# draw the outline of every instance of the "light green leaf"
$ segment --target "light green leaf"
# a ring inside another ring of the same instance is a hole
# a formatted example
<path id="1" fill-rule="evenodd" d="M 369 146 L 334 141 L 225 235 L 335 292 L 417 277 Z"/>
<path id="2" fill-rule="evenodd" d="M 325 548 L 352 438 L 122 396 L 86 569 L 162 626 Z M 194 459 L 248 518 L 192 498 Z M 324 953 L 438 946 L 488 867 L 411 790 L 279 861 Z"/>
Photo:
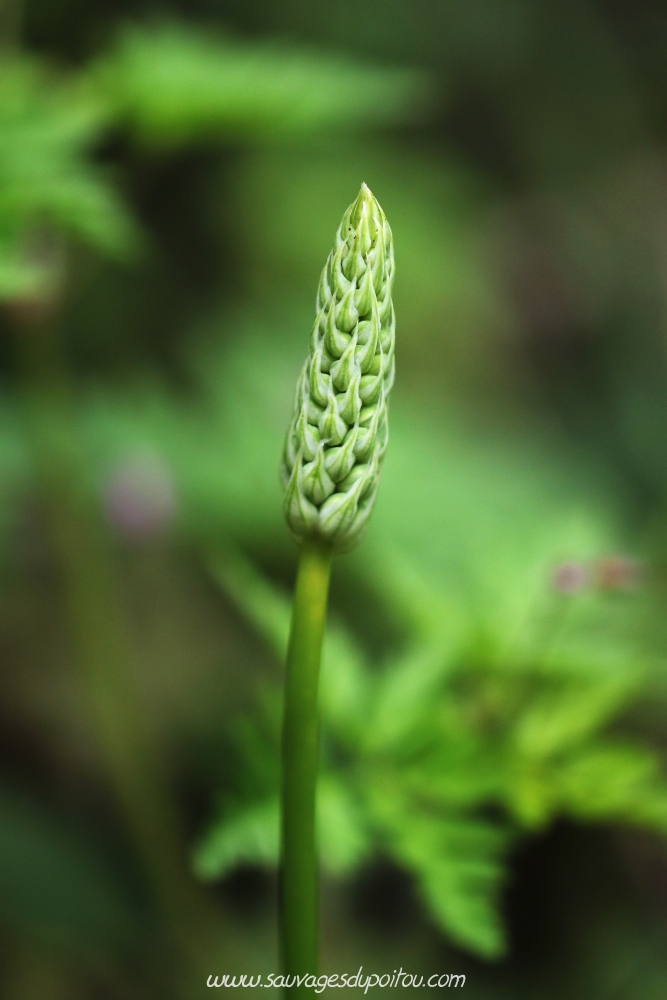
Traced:
<path id="1" fill-rule="evenodd" d="M 53 265 L 49 254 L 45 254 L 42 234 L 67 232 L 108 254 L 123 255 L 138 247 L 138 231 L 127 212 L 100 170 L 92 164 L 89 151 L 102 134 L 107 123 L 103 108 L 87 97 L 65 77 L 52 77 L 35 61 L 4 61 L 0 67 L 0 296 L 7 298 L 32 292 L 53 282 Z"/>
<path id="2" fill-rule="evenodd" d="M 182 24 L 166 23 L 125 29 L 114 51 L 94 67 L 92 79 L 116 114 L 130 123 L 137 137 L 159 146 L 179 145 L 204 136 L 249 139 L 269 139 L 399 119 L 425 98 L 425 76 L 414 71 L 375 67 L 349 58 L 275 44 L 246 42 Z"/>
<path id="3" fill-rule="evenodd" d="M 425 716 L 431 714 L 434 700 L 442 686 L 443 679 L 452 667 L 451 651 L 445 638 L 441 636 L 439 641 L 433 641 L 428 645 L 423 644 L 412 650 L 395 663 L 386 668 L 376 687 L 365 735 L 365 742 L 369 751 L 394 750 L 422 724 Z"/>
<path id="4" fill-rule="evenodd" d="M 335 621 L 328 626 L 324 639 L 320 685 L 320 701 L 328 724 L 339 734 L 351 738 L 367 720 L 366 710 L 368 682 L 361 654 L 349 631 Z M 282 663 L 286 654 L 291 614 L 291 602 L 288 596 L 259 573 L 247 559 L 228 548 L 224 554 L 220 553 L 209 559 L 213 577 L 262 636 Z"/>
<path id="5" fill-rule="evenodd" d="M 279 809 L 277 800 L 270 800 L 253 806 L 217 821 L 203 838 L 195 850 L 193 861 L 194 870 L 198 877 L 206 881 L 222 877 L 238 865 L 245 864 L 264 866 L 277 866 L 279 850 Z"/>
<path id="6" fill-rule="evenodd" d="M 287 594 L 280 591 L 255 569 L 251 562 L 228 547 L 224 553 L 217 554 L 209 560 L 210 571 L 214 579 L 236 606 L 254 626 L 282 663 L 286 654 L 289 633 L 291 613 L 291 604 Z"/>
<path id="7" fill-rule="evenodd" d="M 330 773 L 324 773 L 318 783 L 317 802 L 319 843 L 323 865 L 332 875 L 343 876 L 355 870 L 364 861 L 371 851 L 372 842 L 363 808 L 348 785 Z"/>
<path id="8" fill-rule="evenodd" d="M 220 878 L 239 865 L 246 864 L 264 867 L 276 867 L 279 854 L 279 806 L 276 798 L 235 812 L 216 821 L 197 846 L 193 858 L 194 869 L 199 878 L 208 880 Z M 317 803 L 318 832 L 322 863 L 331 874 L 340 876 L 354 870 L 369 853 L 370 843 L 361 808 L 347 787 L 331 775 L 323 775 L 318 784 Z"/>
<path id="9" fill-rule="evenodd" d="M 650 826 L 667 834 L 667 785 L 656 755 L 646 747 L 602 741 L 565 762 L 558 770 L 556 784 L 560 807 L 571 815 L 583 820 L 596 821 L 615 821 Z"/>
<path id="10" fill-rule="evenodd" d="M 543 758 L 567 749 L 587 738 L 617 714 L 641 685 L 641 675 L 634 676 L 627 673 L 602 679 L 596 684 L 573 682 L 566 686 L 553 689 L 550 685 L 532 701 L 530 705 L 521 715 L 513 731 L 512 740 L 519 754 L 534 758 Z"/>
<path id="11" fill-rule="evenodd" d="M 428 908 L 441 929 L 455 942 L 487 958 L 500 957 L 505 947 L 501 922 L 497 908 L 499 892 L 504 876 L 504 866 L 501 858 L 507 837 L 489 824 L 463 819 L 449 819 L 445 816 L 427 815 L 416 810 L 401 819 L 393 832 L 392 851 L 415 875 Z"/>

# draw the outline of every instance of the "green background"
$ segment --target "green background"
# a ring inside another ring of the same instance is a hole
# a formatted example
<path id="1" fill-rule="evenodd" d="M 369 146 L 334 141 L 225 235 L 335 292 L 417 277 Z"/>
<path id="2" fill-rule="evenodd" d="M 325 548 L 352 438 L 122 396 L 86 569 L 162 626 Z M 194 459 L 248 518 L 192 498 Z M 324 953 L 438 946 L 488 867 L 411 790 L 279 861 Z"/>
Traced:
<path id="1" fill-rule="evenodd" d="M 327 972 L 462 972 L 473 999 L 658 1000 L 667 982 L 666 584 L 667 387 L 667 14 L 659 3 L 443 0 L 148 3 L 6 0 L 0 14 L 0 992 L 8 1000 L 203 996 L 207 973 L 277 971 L 276 916 L 277 791 L 281 668 L 297 552 L 283 523 L 278 469 L 297 376 L 308 345 L 318 278 L 342 213 L 366 181 L 392 225 L 396 254 L 397 378 L 391 404 L 390 441 L 372 525 L 358 550 L 335 561 L 322 687 L 322 969 Z"/>

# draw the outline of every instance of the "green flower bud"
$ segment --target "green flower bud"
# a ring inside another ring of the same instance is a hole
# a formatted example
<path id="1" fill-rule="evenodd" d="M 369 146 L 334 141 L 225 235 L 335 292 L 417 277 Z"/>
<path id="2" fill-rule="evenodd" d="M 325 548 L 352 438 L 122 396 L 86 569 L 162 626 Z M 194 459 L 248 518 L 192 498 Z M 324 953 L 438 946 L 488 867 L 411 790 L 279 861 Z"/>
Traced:
<path id="1" fill-rule="evenodd" d="M 317 536 L 330 542 L 338 552 L 349 550 L 359 541 L 371 513 L 388 436 L 387 404 L 394 377 L 395 320 L 391 294 L 394 271 L 392 235 L 386 217 L 367 186 L 363 183 L 358 197 L 345 213 L 320 279 L 316 303 L 317 314 L 311 337 L 310 352 L 298 382 L 293 415 L 283 454 L 282 477 L 286 489 L 285 508 L 286 521 L 297 540 Z"/>

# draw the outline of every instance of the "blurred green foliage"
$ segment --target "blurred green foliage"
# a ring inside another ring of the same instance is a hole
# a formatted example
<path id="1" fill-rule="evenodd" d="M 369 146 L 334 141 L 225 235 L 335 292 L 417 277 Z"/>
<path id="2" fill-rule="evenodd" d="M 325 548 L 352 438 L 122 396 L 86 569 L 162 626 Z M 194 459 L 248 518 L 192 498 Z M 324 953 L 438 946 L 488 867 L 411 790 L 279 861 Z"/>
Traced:
<path id="1" fill-rule="evenodd" d="M 357 570 L 388 604 L 387 616 L 403 618 L 402 654 L 393 650 L 380 667 L 372 664 L 342 622 L 330 630 L 325 647 L 322 686 L 324 767 L 319 807 L 323 864 L 335 875 L 355 870 L 374 851 L 383 850 L 414 873 L 435 919 L 458 942 L 491 957 L 503 950 L 503 936 L 496 906 L 504 869 L 500 863 L 515 838 L 566 814 L 580 821 L 616 821 L 667 830 L 667 788 L 657 755 L 638 741 L 613 733 L 609 726 L 660 676 L 659 662 L 638 625 L 646 613 L 646 594 L 605 592 L 592 586 L 576 596 L 555 591 L 550 575 L 563 553 L 595 554 L 608 546 L 612 528 L 593 509 L 563 497 L 555 504 L 540 496 L 553 472 L 535 462 L 532 469 L 496 468 L 482 451 L 485 491 L 496 498 L 506 492 L 502 535 L 473 500 L 477 475 L 466 482 L 474 444 L 467 443 L 464 464 L 421 422 L 393 413 L 392 458 L 367 553 L 359 554 Z M 219 877 L 236 864 L 277 862 L 279 714 L 263 694 L 259 721 L 232 728 L 229 739 L 237 762 L 233 792 L 196 854 L 197 870 L 205 877 Z M 212 561 L 212 574 L 283 659 L 289 623 L 289 596 L 269 585 L 246 561 L 223 553 Z M 449 575 L 456 564 L 465 568 L 466 577 Z M 450 527 L 451 537 L 437 527 L 439 519 Z"/>
<path id="2" fill-rule="evenodd" d="M 115 6 L 36 2 L 27 6 L 24 48 L 7 43 L 0 62 L 0 297 L 7 304 L 0 361 L 0 626 L 3 652 L 3 792 L 0 796 L 0 920 L 5 938 L 0 974 L 7 997 L 92 995 L 102 981 L 115 995 L 170 996 L 167 951 L 113 812 L 86 709 L 70 673 L 71 644 L 62 620 L 59 573 L 41 512 L 13 348 L 25 307 L 48 299 L 65 342 L 76 427 L 125 596 L 150 729 L 154 729 L 191 834 L 196 872 L 205 881 L 276 863 L 280 681 L 295 555 L 282 521 L 278 463 L 318 277 L 341 211 L 365 179 L 385 206 L 396 239 L 399 368 L 388 455 L 376 513 L 362 549 L 336 566 L 322 684 L 323 760 L 319 804 L 323 866 L 333 879 L 358 885 L 379 857 L 410 874 L 424 906 L 417 933 L 426 940 L 426 919 L 458 947 L 491 959 L 518 941 L 508 900 L 519 856 L 557 824 L 666 833 L 664 571 L 667 387 L 664 341 L 665 17 L 624 7 L 603 17 L 592 4 L 566 4 L 549 11 L 532 1 L 394 5 L 391 17 L 376 4 L 226 4 L 224 26 L 213 7 L 126 25 Z M 561 958 L 544 898 L 530 900 L 527 920 L 547 927 L 559 973 L 508 966 L 471 986 L 479 997 L 561 996 L 575 989 L 652 1000 L 665 969 L 645 944 L 664 927 L 646 900 L 608 905 L 603 892 L 585 920 L 574 901 L 585 868 L 567 861 L 559 905 L 578 939 L 570 965 Z M 272 968 L 275 942 L 261 914 L 226 958 L 246 971 Z M 403 947 L 415 962 L 443 962 L 443 937 L 413 947 L 408 934 L 373 957 L 388 968 Z M 642 851 L 635 847 L 612 864 L 641 869 Z M 358 954 L 330 937 L 335 962 Z"/>
<path id="3" fill-rule="evenodd" d="M 4 300 L 40 293 L 54 281 L 51 249 L 43 234 L 53 231 L 76 236 L 101 251 L 113 255 L 128 251 L 136 241 L 135 226 L 114 190 L 90 161 L 89 154 L 107 124 L 98 105 L 84 97 L 74 81 L 55 77 L 35 61 L 14 59 L 0 64 L 0 108 L 3 151 L 0 156 L 0 297 Z"/>
<path id="4" fill-rule="evenodd" d="M 407 117 L 427 95 L 425 78 L 413 71 L 376 68 L 351 59 L 337 58 L 284 45 L 252 44 L 189 29 L 182 24 L 174 23 L 131 29 L 122 35 L 115 51 L 91 68 L 91 75 L 115 115 L 131 127 L 137 139 L 162 148 L 190 143 L 205 137 L 262 140 L 318 134 L 333 129 L 368 126 Z"/>
<path id="5" fill-rule="evenodd" d="M 9 790 L 3 789 L 1 806 L 2 824 L 0 831 L 3 861 L 0 877 L 2 881 L 2 921 L 13 933 L 35 935 L 41 942 L 85 958 L 86 954 L 99 955 L 110 947 L 131 950 L 133 937 L 141 933 L 131 892 L 117 869 L 85 830 L 76 829 L 73 824 L 49 809 Z"/>

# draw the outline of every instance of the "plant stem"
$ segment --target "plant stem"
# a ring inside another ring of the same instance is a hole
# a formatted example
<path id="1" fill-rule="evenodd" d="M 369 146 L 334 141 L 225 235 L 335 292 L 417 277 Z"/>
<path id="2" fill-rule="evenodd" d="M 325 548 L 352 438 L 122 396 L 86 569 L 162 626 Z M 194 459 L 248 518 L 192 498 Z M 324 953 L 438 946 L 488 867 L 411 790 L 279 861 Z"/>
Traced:
<path id="1" fill-rule="evenodd" d="M 58 331 L 52 321 L 16 330 L 21 391 L 27 434 L 49 521 L 54 551 L 61 572 L 64 602 L 75 655 L 86 685 L 92 720 L 104 763 L 129 832 L 134 841 L 146 875 L 175 941 L 186 959 L 199 962 L 205 940 L 213 935 L 208 907 L 188 873 L 185 846 L 179 834 L 178 817 L 142 707 L 125 614 L 114 571 L 108 538 L 89 476 L 72 403 L 68 374 Z"/>
<path id="2" fill-rule="evenodd" d="M 316 974 L 318 961 L 318 888 L 315 825 L 315 810 L 318 763 L 318 718 L 317 705 L 319 670 L 332 556 L 331 545 L 315 539 L 308 539 L 302 545 L 298 569 L 287 659 L 283 734 L 281 880 L 281 928 L 284 972 L 290 975 Z M 307 994 L 304 985 L 290 988 L 294 996 Z"/>

